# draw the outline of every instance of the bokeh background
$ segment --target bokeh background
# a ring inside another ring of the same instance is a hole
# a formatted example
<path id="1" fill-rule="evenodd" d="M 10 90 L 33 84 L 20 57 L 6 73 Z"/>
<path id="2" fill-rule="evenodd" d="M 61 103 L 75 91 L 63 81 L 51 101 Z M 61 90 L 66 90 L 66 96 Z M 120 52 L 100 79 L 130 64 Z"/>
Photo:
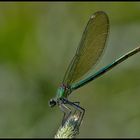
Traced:
<path id="1" fill-rule="evenodd" d="M 93 72 L 106 65 L 130 50 L 140 45 L 140 2 L 134 2 L 74 2 L 19 2 L 21 3 L 13 2 L 1 2 L 0 5 L 0 137 L 17 137 L 24 138 L 28 137 L 43 138 L 53 138 L 61 123 L 63 114 L 58 107 L 52 109 L 48 107 L 48 100 L 54 96 L 55 96 L 56 91 L 62 80 L 68 65 L 74 55 L 84 29 L 91 14 L 99 10 L 105 11 L 108 15 L 110 20 L 110 34 L 106 50 L 100 62 L 93 70 Z M 85 108 L 86 112 L 80 130 L 80 134 L 76 137 L 80 138 L 125 137 L 140 137 L 140 75 L 140 54 L 137 54 L 96 80 L 81 88 L 76 91 L 70 96 L 70 101 L 81 101 L 81 106 Z"/>

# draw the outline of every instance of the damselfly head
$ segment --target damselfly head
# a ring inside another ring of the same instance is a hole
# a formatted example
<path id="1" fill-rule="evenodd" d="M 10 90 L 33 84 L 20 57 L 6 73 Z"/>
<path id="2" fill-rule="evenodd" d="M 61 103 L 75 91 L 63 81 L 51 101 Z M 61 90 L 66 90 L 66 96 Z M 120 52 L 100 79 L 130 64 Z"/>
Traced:
<path id="1" fill-rule="evenodd" d="M 57 103 L 55 99 L 50 99 L 49 104 L 50 107 L 54 107 Z"/>

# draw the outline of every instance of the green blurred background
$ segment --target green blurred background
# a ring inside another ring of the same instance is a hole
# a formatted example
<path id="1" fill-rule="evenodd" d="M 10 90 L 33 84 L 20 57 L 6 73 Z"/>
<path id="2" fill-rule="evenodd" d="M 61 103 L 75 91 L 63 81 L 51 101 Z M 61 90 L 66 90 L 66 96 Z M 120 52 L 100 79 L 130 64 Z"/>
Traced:
<path id="1" fill-rule="evenodd" d="M 82 33 L 91 14 L 99 10 L 105 11 L 108 15 L 110 20 L 110 35 L 108 41 L 107 48 L 100 62 L 93 71 L 94 72 L 100 68 L 110 63 L 117 58 L 140 44 L 140 2 L 134 2 L 74 2 L 76 3 L 68 2 L 31 2 L 22 2 L 18 3 L 14 2 L 1 2 L 0 5 L 0 137 L 20 137 L 24 138 L 28 137 L 53 138 L 61 123 L 63 114 L 58 107 L 52 109 L 48 107 L 48 100 L 54 96 L 55 96 L 56 91 L 62 80 L 67 67 L 73 56 L 79 43 Z M 86 112 L 80 130 L 79 138 L 106 137 L 140 137 L 140 89 L 139 85 L 140 81 L 140 54 L 137 54 L 98 79 L 79 89 L 70 96 L 71 101 L 80 101 L 82 107 L 86 108 Z"/>

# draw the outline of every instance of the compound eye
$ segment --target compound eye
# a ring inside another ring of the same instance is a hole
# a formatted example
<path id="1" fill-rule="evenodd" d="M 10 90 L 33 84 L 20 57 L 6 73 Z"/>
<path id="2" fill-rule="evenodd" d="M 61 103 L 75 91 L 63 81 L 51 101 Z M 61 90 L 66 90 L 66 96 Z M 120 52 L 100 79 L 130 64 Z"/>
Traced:
<path id="1" fill-rule="evenodd" d="M 56 101 L 53 99 L 51 99 L 49 103 L 50 108 L 51 107 L 54 107 L 56 105 Z"/>

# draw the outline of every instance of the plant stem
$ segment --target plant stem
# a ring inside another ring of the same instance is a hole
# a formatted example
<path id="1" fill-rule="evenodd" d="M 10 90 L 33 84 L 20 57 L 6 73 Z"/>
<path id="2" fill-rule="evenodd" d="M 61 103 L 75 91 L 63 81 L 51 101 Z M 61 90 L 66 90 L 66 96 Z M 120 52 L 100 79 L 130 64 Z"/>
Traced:
<path id="1" fill-rule="evenodd" d="M 77 135 L 79 134 L 79 120 L 78 122 L 79 118 L 79 115 L 77 114 L 73 114 L 65 121 L 64 125 L 60 126 L 60 127 L 57 132 L 55 136 L 55 138 L 73 138 Z"/>

